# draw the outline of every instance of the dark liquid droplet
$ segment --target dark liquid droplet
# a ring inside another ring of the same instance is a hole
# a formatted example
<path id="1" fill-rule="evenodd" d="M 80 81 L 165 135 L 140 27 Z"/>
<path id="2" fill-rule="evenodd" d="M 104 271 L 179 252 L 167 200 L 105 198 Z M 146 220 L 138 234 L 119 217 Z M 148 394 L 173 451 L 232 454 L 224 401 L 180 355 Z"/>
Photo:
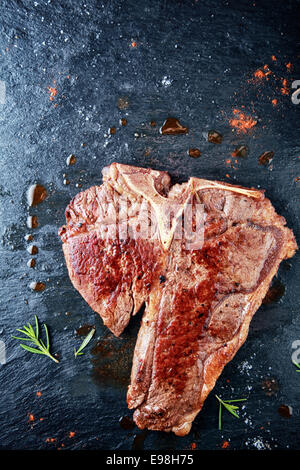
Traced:
<path id="1" fill-rule="evenodd" d="M 274 152 L 272 151 L 266 151 L 268 152 L 264 152 L 259 158 L 259 164 L 264 165 L 268 165 L 272 160 L 274 156 Z"/>
<path id="2" fill-rule="evenodd" d="M 126 126 L 127 124 L 127 119 L 126 118 L 122 118 L 121 120 L 120 118 L 120 123 L 122 126 Z"/>
<path id="3" fill-rule="evenodd" d="M 36 263 L 35 259 L 31 259 L 27 262 L 27 266 L 31 268 L 34 268 L 36 264 Z"/>
<path id="4" fill-rule="evenodd" d="M 166 135 L 172 135 L 187 134 L 188 132 L 188 128 L 181 125 L 179 121 L 175 118 L 167 118 L 160 130 L 161 134 Z"/>
<path id="5" fill-rule="evenodd" d="M 26 234 L 24 237 L 25 240 L 28 241 L 32 241 L 33 239 L 33 238 L 32 234 Z"/>
<path id="6" fill-rule="evenodd" d="M 70 154 L 66 161 L 67 165 L 70 166 L 75 164 L 77 160 L 75 156 L 76 155 L 71 154 L 71 156 Z"/>
<path id="7" fill-rule="evenodd" d="M 111 127 L 109 130 L 109 134 L 112 135 L 116 134 L 116 128 L 115 127 Z"/>
<path id="8" fill-rule="evenodd" d="M 292 407 L 291 407 L 287 405 L 282 405 L 278 408 L 278 412 L 280 415 L 281 416 L 285 418 L 289 418 L 291 417 L 293 412 Z"/>
<path id="9" fill-rule="evenodd" d="M 196 148 L 190 148 L 188 152 L 189 156 L 194 158 L 198 158 L 201 154 L 200 150 Z"/>
<path id="10" fill-rule="evenodd" d="M 46 288 L 46 285 L 42 282 L 31 282 L 29 286 L 32 290 L 41 292 L 42 291 Z"/>
<path id="11" fill-rule="evenodd" d="M 47 192 L 45 188 L 42 185 L 38 184 L 33 184 L 35 185 L 31 185 L 27 192 L 27 197 L 28 205 L 31 206 L 35 206 L 41 203 L 47 196 Z"/>
<path id="12" fill-rule="evenodd" d="M 210 131 L 209 131 L 207 136 L 208 142 L 216 144 L 220 144 L 222 143 L 223 137 L 219 132 L 212 130 Z"/>
<path id="13" fill-rule="evenodd" d="M 38 247 L 35 245 L 30 245 L 27 249 L 27 250 L 30 254 L 35 255 L 38 253 Z"/>
<path id="14" fill-rule="evenodd" d="M 148 432 L 146 430 L 136 435 L 135 434 L 132 446 L 132 450 L 143 450 L 144 448 L 144 442 L 146 438 Z"/>
<path id="15" fill-rule="evenodd" d="M 275 280 L 274 280 L 265 297 L 262 302 L 264 304 L 271 304 L 276 302 L 280 300 L 284 294 L 285 292 L 285 286 L 277 279 Z"/>
<path id="16" fill-rule="evenodd" d="M 156 122 L 152 120 L 151 122 L 150 120 L 150 125 L 151 127 L 155 127 L 156 126 Z"/>
<path id="17" fill-rule="evenodd" d="M 237 147 L 232 154 L 233 157 L 240 157 L 244 158 L 248 155 L 249 151 L 248 147 L 244 145 Z"/>
<path id="18" fill-rule="evenodd" d="M 131 418 L 127 416 L 124 416 L 120 418 L 119 423 L 122 428 L 126 430 L 132 430 L 135 426 L 135 424 Z"/>
<path id="19" fill-rule="evenodd" d="M 38 226 L 38 221 L 37 216 L 33 215 L 35 216 L 28 216 L 27 219 L 27 227 L 30 228 L 37 228 Z"/>
<path id="20" fill-rule="evenodd" d="M 85 324 L 83 325 L 77 329 L 76 330 L 76 334 L 79 336 L 87 336 L 91 329 L 95 327 L 95 326 L 87 324 Z"/>

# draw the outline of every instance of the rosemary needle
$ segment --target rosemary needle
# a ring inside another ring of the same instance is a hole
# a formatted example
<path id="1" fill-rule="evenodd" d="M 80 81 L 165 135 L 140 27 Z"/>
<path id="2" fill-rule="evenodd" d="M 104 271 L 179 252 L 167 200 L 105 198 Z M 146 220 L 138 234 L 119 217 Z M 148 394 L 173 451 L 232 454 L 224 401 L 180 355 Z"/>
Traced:
<path id="1" fill-rule="evenodd" d="M 78 355 L 83 355 L 83 354 L 82 350 L 85 348 L 92 338 L 96 330 L 96 329 L 94 326 L 89 332 L 88 334 L 83 341 L 78 350 L 74 347 L 74 353 L 75 357 L 80 356 Z"/>
<path id="2" fill-rule="evenodd" d="M 221 430 L 222 420 L 222 406 L 224 406 L 234 417 L 239 418 L 239 416 L 235 410 L 237 410 L 239 406 L 233 405 L 230 403 L 246 401 L 248 399 L 246 398 L 230 400 L 223 400 L 219 397 L 216 394 L 215 396 L 219 402 L 219 408 L 218 421 L 219 427 L 218 425 L 219 430 Z"/>
<path id="3" fill-rule="evenodd" d="M 23 341 L 28 341 L 32 343 L 36 348 L 27 345 L 21 344 L 19 345 L 25 350 L 37 354 L 45 355 L 52 359 L 56 363 L 60 362 L 50 353 L 50 345 L 48 329 L 46 324 L 43 325 L 45 330 L 46 338 L 46 346 L 44 343 L 39 337 L 39 325 L 37 316 L 35 314 L 35 331 L 32 326 L 29 322 L 27 327 L 26 325 L 21 329 L 16 330 L 22 333 L 27 337 L 21 337 L 11 336 L 15 339 Z"/>
<path id="4" fill-rule="evenodd" d="M 300 364 L 294 361 L 292 361 L 295 366 L 296 366 L 298 370 L 295 372 L 300 372 Z"/>

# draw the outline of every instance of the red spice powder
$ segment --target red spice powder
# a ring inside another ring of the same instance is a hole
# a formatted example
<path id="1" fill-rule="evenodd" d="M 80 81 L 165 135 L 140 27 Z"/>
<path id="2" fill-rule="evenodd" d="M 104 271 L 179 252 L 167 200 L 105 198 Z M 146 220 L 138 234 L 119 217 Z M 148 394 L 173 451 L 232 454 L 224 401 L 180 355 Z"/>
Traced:
<path id="1" fill-rule="evenodd" d="M 284 95 L 288 95 L 289 93 L 289 91 L 287 87 L 287 79 L 283 79 L 282 82 L 281 94 Z"/>
<path id="2" fill-rule="evenodd" d="M 273 106 L 276 106 L 278 102 L 278 100 L 277 99 L 273 99 L 272 102 Z"/>
<path id="3" fill-rule="evenodd" d="M 34 422 L 35 419 L 33 414 L 29 414 L 28 417 L 28 421 L 30 422 Z"/>
<path id="4" fill-rule="evenodd" d="M 233 114 L 236 116 L 232 119 L 228 121 L 231 127 L 235 128 L 240 132 L 246 133 L 246 132 L 257 124 L 257 121 L 250 116 L 242 112 L 238 109 L 233 109 Z"/>
<path id="5" fill-rule="evenodd" d="M 225 449 L 229 447 L 230 445 L 229 441 L 227 441 L 225 440 L 222 444 L 222 449 Z"/>
<path id="6" fill-rule="evenodd" d="M 196 449 L 197 446 L 196 443 L 191 443 L 191 448 L 192 450 Z"/>
<path id="7" fill-rule="evenodd" d="M 57 88 L 53 87 L 48 87 L 48 91 L 50 95 L 49 98 L 50 101 L 53 101 L 55 96 L 57 95 Z"/>
<path id="8" fill-rule="evenodd" d="M 275 55 L 272 55 L 272 59 L 275 63 L 277 60 L 277 59 Z"/>
<path id="9" fill-rule="evenodd" d="M 138 47 L 137 46 L 137 42 L 133 41 L 131 43 L 131 47 L 134 48 Z"/>
<path id="10" fill-rule="evenodd" d="M 39 399 L 42 395 L 42 392 L 38 391 L 37 390 L 36 395 Z"/>
<path id="11" fill-rule="evenodd" d="M 289 72 L 292 70 L 293 66 L 291 62 L 290 62 L 286 64 L 286 67 Z"/>
<path id="12" fill-rule="evenodd" d="M 264 64 L 263 69 L 259 69 L 254 72 L 254 78 L 258 80 L 260 80 L 264 79 L 268 80 L 270 78 L 268 77 L 271 73 L 271 71 L 268 66 L 269 65 L 265 65 Z"/>
<path id="13" fill-rule="evenodd" d="M 69 438 L 73 438 L 75 436 L 75 432 L 70 431 L 69 434 Z"/>
<path id="14" fill-rule="evenodd" d="M 56 440 L 56 438 L 47 438 L 45 442 L 50 443 L 54 443 Z"/>
<path id="15" fill-rule="evenodd" d="M 258 70 L 254 72 L 255 79 L 256 78 L 263 78 L 265 76 L 264 72 L 260 69 L 258 69 Z"/>

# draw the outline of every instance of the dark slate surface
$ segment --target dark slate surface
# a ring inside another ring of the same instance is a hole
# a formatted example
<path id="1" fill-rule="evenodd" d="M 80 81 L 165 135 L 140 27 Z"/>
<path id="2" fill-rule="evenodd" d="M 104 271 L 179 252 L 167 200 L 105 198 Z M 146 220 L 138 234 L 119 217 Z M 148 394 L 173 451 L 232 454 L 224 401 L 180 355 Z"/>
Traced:
<path id="1" fill-rule="evenodd" d="M 299 448 L 300 413 L 299 402 L 300 378 L 291 362 L 292 342 L 300 339 L 299 310 L 299 264 L 296 257 L 281 267 L 278 276 L 287 290 L 280 301 L 261 307 L 253 320 L 247 342 L 224 371 L 214 391 L 224 398 L 249 397 L 239 420 L 224 414 L 223 431 L 217 429 L 217 404 L 213 394 L 208 398 L 189 435 L 183 438 L 161 433 L 121 429 L 119 418 L 129 414 L 125 399 L 133 350 L 141 316 L 132 322 L 120 339 L 114 339 L 72 286 L 68 278 L 57 230 L 64 221 L 64 210 L 69 200 L 79 191 L 75 184 L 81 182 L 83 189 L 101 182 L 101 167 L 115 161 L 169 170 L 175 181 L 182 181 L 190 175 L 219 179 L 248 186 L 262 187 L 299 238 L 298 186 L 294 180 L 299 174 L 299 107 L 291 103 L 291 82 L 300 77 L 296 54 L 299 2 L 204 1 L 198 2 L 157 0 L 136 2 L 132 0 L 114 2 L 82 1 L 31 1 L 3 0 L 0 7 L 0 79 L 6 83 L 6 104 L 0 105 L 1 295 L 0 340 L 5 343 L 7 363 L 0 365 L 0 449 L 53 449 L 64 445 L 66 449 L 129 449 L 143 445 L 145 449 L 188 449 L 194 441 L 199 449 L 219 449 L 224 440 L 230 440 L 230 449 L 281 448 Z M 58 365 L 46 358 L 24 352 L 11 337 L 16 328 L 33 319 L 35 313 L 51 330 L 53 351 L 62 359 Z M 38 215 L 40 226 L 32 232 L 39 248 L 36 269 L 27 268 L 26 218 L 29 213 Z M 228 123 L 234 107 L 258 117 L 258 124 L 246 134 L 234 133 Z M 96 337 L 84 356 L 74 360 L 73 347 L 81 342 L 74 331 L 85 323 L 97 325 Z M 167 116 L 175 116 L 191 129 L 187 136 L 159 136 L 159 127 Z M 27 210 L 26 189 L 36 180 L 46 186 L 49 196 L 39 207 Z M 248 144 L 251 153 L 233 169 L 224 163 L 238 144 Z M 222 145 L 208 144 L 201 133 L 214 128 L 225 136 Z M 267 149 L 275 152 L 272 168 L 258 166 L 257 157 Z M 253 72 L 267 64 L 273 73 L 259 83 L 253 82 Z M 43 293 L 31 293 L 27 285 L 33 280 L 46 281 L 47 287 Z M 291 419 L 281 417 L 277 410 L 281 404 L 293 406 Z M 199 147 L 203 156 L 195 160 L 187 156 L 188 147 Z M 272 393 L 266 393 L 262 386 L 264 379 L 274 379 Z M 67 168 L 66 159 L 71 152 L 78 156 L 76 165 Z M 116 103 L 124 96 L 130 102 L 127 110 L 120 110 Z M 282 79 L 287 79 L 288 95 L 281 95 Z M 117 126 L 116 135 L 106 137 L 110 126 Z M 118 120 L 124 116 L 129 124 L 121 129 Z M 58 89 L 51 102 L 49 86 Z M 64 172 L 70 181 L 68 187 L 63 184 Z M 151 120 L 158 122 L 154 129 L 149 126 Z M 285 66 L 290 62 L 294 65 L 290 72 Z M 278 99 L 277 107 L 272 105 L 271 99 Z"/>

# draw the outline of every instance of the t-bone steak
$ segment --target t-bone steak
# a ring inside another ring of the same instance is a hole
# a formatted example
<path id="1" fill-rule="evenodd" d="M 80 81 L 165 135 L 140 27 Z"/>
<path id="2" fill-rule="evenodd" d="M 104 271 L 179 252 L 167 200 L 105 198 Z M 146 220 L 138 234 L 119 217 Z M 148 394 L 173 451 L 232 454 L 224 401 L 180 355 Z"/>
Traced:
<path id="1" fill-rule="evenodd" d="M 224 183 L 191 177 L 188 182 L 171 186 L 169 173 L 114 163 L 103 169 L 103 184 L 77 194 L 66 209 L 66 224 L 59 231 L 63 244 L 63 249 L 71 281 L 94 311 L 100 314 L 105 324 L 117 337 L 144 303 L 145 309 L 135 349 L 127 400 L 130 410 L 135 408 L 134 419 L 139 428 L 168 431 L 182 436 L 189 432 L 193 421 L 224 367 L 234 356 L 246 339 L 251 319 L 261 304 L 281 261 L 292 256 L 297 248 L 292 231 L 285 226 L 285 219 L 277 214 L 263 191 L 239 187 Z M 191 224 L 186 236 L 178 236 L 182 231 L 186 212 L 191 214 Z M 202 224 L 196 225 L 197 207 L 200 211 Z M 203 234 L 195 239 L 195 226 Z"/>

